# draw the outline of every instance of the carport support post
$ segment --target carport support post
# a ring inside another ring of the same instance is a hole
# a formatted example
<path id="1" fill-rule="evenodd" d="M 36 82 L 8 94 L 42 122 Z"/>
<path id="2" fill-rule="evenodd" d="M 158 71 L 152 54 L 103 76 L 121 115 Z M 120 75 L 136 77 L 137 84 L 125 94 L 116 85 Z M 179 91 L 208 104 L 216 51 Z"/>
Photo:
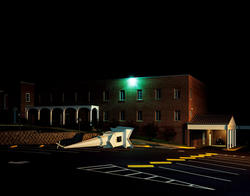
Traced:
<path id="1" fill-rule="evenodd" d="M 234 131 L 234 145 L 236 148 L 236 128 Z"/>
<path id="2" fill-rule="evenodd" d="M 190 139 L 190 131 L 191 130 L 187 129 L 187 146 L 191 146 Z"/>

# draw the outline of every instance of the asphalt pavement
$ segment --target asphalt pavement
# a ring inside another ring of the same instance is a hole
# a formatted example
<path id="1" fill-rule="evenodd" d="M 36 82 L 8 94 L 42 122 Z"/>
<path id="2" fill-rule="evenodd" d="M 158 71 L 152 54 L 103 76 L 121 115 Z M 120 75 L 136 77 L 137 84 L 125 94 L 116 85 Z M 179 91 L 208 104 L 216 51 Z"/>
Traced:
<path id="1" fill-rule="evenodd" d="M 117 148 L 113 149 L 92 148 L 76 149 L 58 149 L 53 145 L 48 146 L 4 146 L 0 147 L 0 163 L 2 183 L 1 182 L 2 191 L 7 191 L 11 195 L 24 193 L 28 195 L 45 194 L 70 195 L 82 193 L 104 194 L 163 193 L 167 193 L 172 195 L 189 194 L 218 195 L 250 195 L 250 189 L 249 183 L 250 177 L 250 158 L 249 153 L 243 152 L 227 152 L 210 148 L 200 149 L 157 148 L 145 147 L 137 147 L 130 149 Z"/>

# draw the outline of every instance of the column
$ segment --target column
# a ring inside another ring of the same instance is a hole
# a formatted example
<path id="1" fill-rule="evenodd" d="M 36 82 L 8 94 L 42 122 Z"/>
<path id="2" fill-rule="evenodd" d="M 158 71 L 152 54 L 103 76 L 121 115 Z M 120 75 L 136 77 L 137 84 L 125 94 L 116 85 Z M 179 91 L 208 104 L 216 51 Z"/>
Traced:
<path id="1" fill-rule="evenodd" d="M 25 119 L 28 120 L 29 109 L 25 108 Z"/>
<path id="2" fill-rule="evenodd" d="M 91 127 L 92 125 L 92 108 L 90 108 L 89 118 L 90 124 Z"/>
<path id="3" fill-rule="evenodd" d="M 190 130 L 187 129 L 187 146 L 191 146 L 190 141 Z"/>
<path id="4" fill-rule="evenodd" d="M 50 109 L 50 124 L 52 127 L 53 121 L 53 109 Z"/>
<path id="5" fill-rule="evenodd" d="M 38 119 L 36 120 L 40 121 L 40 115 L 41 109 L 38 109 Z"/>
<path id="6" fill-rule="evenodd" d="M 236 138 L 237 134 L 236 136 L 237 133 L 235 128 L 234 133 L 234 145 L 236 148 L 237 143 L 236 145 Z"/>
<path id="7" fill-rule="evenodd" d="M 229 141 L 230 143 L 229 138 L 229 131 L 231 130 L 226 130 L 226 137 L 227 135 L 226 139 L 227 137 L 226 141 L 227 149 L 231 148 L 229 146 Z"/>
<path id="8" fill-rule="evenodd" d="M 65 119 L 66 109 L 63 109 L 62 122 L 63 125 L 65 125 Z"/>
<path id="9" fill-rule="evenodd" d="M 228 132 L 228 149 L 232 147 L 232 130 L 229 129 Z"/>
<path id="10" fill-rule="evenodd" d="M 76 109 L 75 118 L 76 118 L 76 122 L 78 125 L 79 121 L 79 109 Z"/>
<path id="11" fill-rule="evenodd" d="M 99 108 L 100 107 L 96 108 L 97 114 L 97 122 L 99 122 Z"/>

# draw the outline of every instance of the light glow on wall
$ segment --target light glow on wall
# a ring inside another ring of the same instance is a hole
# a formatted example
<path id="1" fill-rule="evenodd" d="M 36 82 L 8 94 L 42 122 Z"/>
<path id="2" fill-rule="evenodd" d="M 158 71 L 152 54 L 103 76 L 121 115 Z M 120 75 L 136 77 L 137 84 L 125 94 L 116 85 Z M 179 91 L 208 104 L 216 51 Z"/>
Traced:
<path id="1" fill-rule="evenodd" d="M 128 85 L 131 87 L 135 87 L 137 84 L 137 79 L 133 77 L 132 77 L 128 79 Z"/>

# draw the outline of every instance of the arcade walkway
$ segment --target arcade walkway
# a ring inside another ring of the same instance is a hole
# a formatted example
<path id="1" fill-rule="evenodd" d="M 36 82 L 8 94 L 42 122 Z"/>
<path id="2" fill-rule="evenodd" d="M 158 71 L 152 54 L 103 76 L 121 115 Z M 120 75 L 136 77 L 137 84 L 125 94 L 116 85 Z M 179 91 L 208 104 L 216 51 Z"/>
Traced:
<path id="1" fill-rule="evenodd" d="M 32 110 L 37 110 L 37 120 L 40 120 L 41 118 L 41 111 L 45 109 L 49 110 L 49 124 L 52 125 L 53 125 L 53 110 L 54 112 L 57 108 L 58 109 L 62 111 L 61 120 L 62 125 L 65 125 L 66 119 L 66 110 L 71 109 L 75 110 L 75 123 L 80 123 L 78 122 L 82 119 L 79 118 L 79 111 L 82 109 L 87 109 L 89 112 L 88 119 L 91 126 L 93 122 L 93 118 L 95 118 L 98 122 L 99 120 L 99 106 L 93 105 L 74 105 L 72 106 L 27 106 L 25 109 L 25 117 L 28 121 L 29 117 L 29 112 Z M 97 115 L 95 116 L 94 117 L 94 112 Z"/>

